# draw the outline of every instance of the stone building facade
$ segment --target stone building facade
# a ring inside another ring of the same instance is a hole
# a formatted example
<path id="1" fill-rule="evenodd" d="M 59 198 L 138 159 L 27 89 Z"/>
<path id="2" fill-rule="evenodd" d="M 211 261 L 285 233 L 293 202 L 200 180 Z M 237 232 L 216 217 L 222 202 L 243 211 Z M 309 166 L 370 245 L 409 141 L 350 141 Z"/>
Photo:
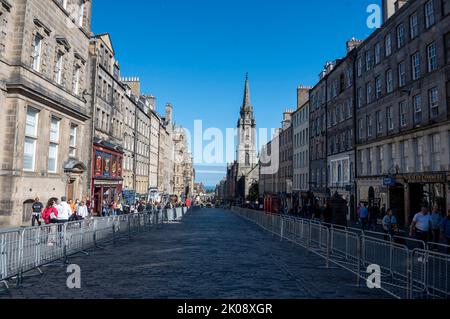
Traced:
<path id="1" fill-rule="evenodd" d="M 136 116 L 136 109 L 137 107 L 131 97 L 131 89 L 129 85 L 125 84 L 126 90 L 127 99 L 125 99 L 124 114 L 124 134 L 123 141 L 124 139 L 123 175 L 123 186 L 124 190 L 133 191 L 135 186 L 135 166 L 134 159 L 135 149 L 135 145 L 134 141 L 136 136 L 135 132 Z"/>
<path id="2" fill-rule="evenodd" d="M 91 1 L 23 0 L 1 0 L 0 5 L 0 104 L 2 108 L 0 115 L 0 146 L 3 150 L 0 162 L 0 225 L 21 225 L 31 220 L 31 204 L 34 197 L 39 197 L 43 203 L 52 197 L 59 198 L 63 196 L 88 200 L 90 183 L 88 173 L 91 148 L 90 138 L 92 129 L 90 125 L 91 109 L 86 97 L 90 90 L 88 62 L 89 58 L 89 39 L 91 35 Z"/>
<path id="3" fill-rule="evenodd" d="M 165 116 L 161 120 L 160 124 L 159 155 L 159 166 L 158 187 L 159 191 L 168 195 L 173 195 L 174 191 L 174 152 L 173 133 L 174 129 L 173 118 L 173 106 L 169 103 L 167 103 L 165 109 Z"/>
<path id="4" fill-rule="evenodd" d="M 402 224 L 409 224 L 414 214 L 419 211 L 422 203 L 437 204 L 444 210 L 449 209 L 450 167 L 450 121 L 449 106 L 450 84 L 450 5 L 448 1 L 430 0 L 412 0 L 407 2 L 385 21 L 384 25 L 370 36 L 357 50 L 356 71 L 357 103 L 356 101 L 357 141 L 357 193 L 358 201 L 367 202 L 371 205 L 384 205 L 392 207 Z"/>
<path id="5" fill-rule="evenodd" d="M 146 200 L 149 192 L 150 172 L 150 151 L 151 137 L 150 130 L 151 126 L 150 107 L 150 102 L 146 96 L 140 96 L 137 102 L 136 130 L 135 149 L 135 169 L 136 175 L 135 186 L 135 190 L 141 199 Z"/>
<path id="6" fill-rule="evenodd" d="M 184 129 L 180 127 L 176 127 L 174 131 L 173 141 L 174 145 L 174 195 L 177 195 L 179 200 L 184 201 L 193 191 L 194 173 L 192 156 L 188 148 L 188 143 L 186 135 Z"/>
<path id="7" fill-rule="evenodd" d="M 293 177 L 293 137 L 292 118 L 293 110 L 286 110 L 283 115 L 283 119 L 281 131 L 279 137 L 280 144 L 279 157 L 279 161 L 280 165 L 278 175 L 278 190 L 283 200 L 283 205 L 288 207 L 288 209 L 292 208 L 292 199 Z"/>
<path id="8" fill-rule="evenodd" d="M 311 89 L 310 96 L 310 125 L 309 123 L 310 131 L 310 191 L 315 195 L 315 200 L 320 203 L 324 204 L 329 196 L 327 185 L 328 174 L 327 171 L 327 136 L 326 132 L 327 114 L 326 110 L 327 96 L 327 89 L 328 83 L 326 75 L 333 69 L 335 63 L 327 63 L 327 64 L 321 73 L 319 82 Z"/>
<path id="9" fill-rule="evenodd" d="M 121 81 L 119 64 L 115 57 L 115 52 L 109 34 L 101 34 L 92 38 L 90 42 L 90 52 L 89 65 L 90 69 L 92 94 L 90 96 L 93 118 L 94 133 L 92 149 L 91 163 L 91 190 L 94 214 L 100 215 L 105 204 L 109 206 L 112 201 L 116 201 L 121 199 L 123 187 L 123 177 L 124 135 L 125 131 L 124 116 L 127 96 L 126 87 Z"/>
<path id="10" fill-rule="evenodd" d="M 293 113 L 292 118 L 293 142 L 293 192 L 299 194 L 309 191 L 309 88 L 298 87 L 298 105 L 297 110 Z M 304 98 L 300 98 L 300 96 L 306 96 L 306 103 Z"/>
<path id="11" fill-rule="evenodd" d="M 326 75 L 327 81 L 327 100 L 326 104 L 327 114 L 327 168 L 328 174 L 327 185 L 332 196 L 337 192 L 348 204 L 348 218 L 354 215 L 356 205 L 354 193 L 355 187 L 355 163 L 354 140 L 354 97 L 355 93 L 354 64 L 356 51 L 354 50 L 355 44 L 360 42 L 354 40 L 347 41 L 347 49 L 348 55 L 337 62 L 333 69 Z"/>
<path id="12" fill-rule="evenodd" d="M 303 87 L 302 86 L 297 89 L 297 110 L 293 113 L 292 118 L 293 142 L 293 196 L 294 208 L 299 207 L 303 207 L 308 201 L 310 188 L 309 179 L 310 170 L 309 167 L 309 92 L 311 88 Z"/>
<path id="13" fill-rule="evenodd" d="M 158 189 L 158 180 L 159 162 L 160 140 L 160 127 L 161 119 L 157 112 L 156 114 L 156 109 L 154 106 L 150 111 L 150 117 L 151 121 L 150 128 L 150 157 L 149 162 L 150 160 L 149 179 L 149 188 L 156 190 Z"/>

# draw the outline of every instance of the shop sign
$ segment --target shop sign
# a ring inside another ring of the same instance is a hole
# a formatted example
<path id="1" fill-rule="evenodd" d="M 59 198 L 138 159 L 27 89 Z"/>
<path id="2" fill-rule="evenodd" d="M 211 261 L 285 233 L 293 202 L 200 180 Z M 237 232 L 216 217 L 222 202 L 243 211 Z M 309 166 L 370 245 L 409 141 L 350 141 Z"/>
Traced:
<path id="1" fill-rule="evenodd" d="M 111 154 L 97 150 L 95 153 L 95 157 L 94 176 L 97 178 L 121 178 L 122 172 L 121 160 L 123 159 L 119 156 L 114 156 Z"/>
<path id="2" fill-rule="evenodd" d="M 383 183 L 383 185 L 388 187 L 391 186 L 395 186 L 396 184 L 396 179 L 391 177 L 387 178 L 384 178 Z"/>
<path id="3" fill-rule="evenodd" d="M 405 176 L 405 180 L 406 180 L 410 183 L 415 183 L 413 182 L 422 183 L 443 183 L 447 182 L 447 176 L 444 174 L 412 174 L 414 175 L 409 175 Z"/>
<path id="4" fill-rule="evenodd" d="M 123 183 L 122 181 L 118 181 L 102 180 L 95 180 L 94 183 L 95 186 L 113 186 L 122 185 Z"/>

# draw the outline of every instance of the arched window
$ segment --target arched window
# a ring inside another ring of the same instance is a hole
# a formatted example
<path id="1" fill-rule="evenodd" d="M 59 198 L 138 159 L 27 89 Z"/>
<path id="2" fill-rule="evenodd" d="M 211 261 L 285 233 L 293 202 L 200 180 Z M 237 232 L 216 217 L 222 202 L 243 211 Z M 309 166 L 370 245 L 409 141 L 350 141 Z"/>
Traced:
<path id="1" fill-rule="evenodd" d="M 248 152 L 245 154 L 245 165 L 248 165 L 246 166 L 250 165 L 250 156 Z"/>

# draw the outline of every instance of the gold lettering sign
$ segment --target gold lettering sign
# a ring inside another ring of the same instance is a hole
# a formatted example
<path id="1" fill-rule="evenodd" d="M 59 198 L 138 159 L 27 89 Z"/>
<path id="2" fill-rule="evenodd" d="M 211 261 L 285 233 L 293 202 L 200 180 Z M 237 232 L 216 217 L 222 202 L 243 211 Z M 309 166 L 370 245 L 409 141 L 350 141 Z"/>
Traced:
<path id="1" fill-rule="evenodd" d="M 414 175 L 410 175 L 405 177 L 406 180 L 410 182 L 414 182 L 433 183 L 444 183 L 448 180 L 447 179 L 446 175 L 427 175 L 418 174 Z"/>

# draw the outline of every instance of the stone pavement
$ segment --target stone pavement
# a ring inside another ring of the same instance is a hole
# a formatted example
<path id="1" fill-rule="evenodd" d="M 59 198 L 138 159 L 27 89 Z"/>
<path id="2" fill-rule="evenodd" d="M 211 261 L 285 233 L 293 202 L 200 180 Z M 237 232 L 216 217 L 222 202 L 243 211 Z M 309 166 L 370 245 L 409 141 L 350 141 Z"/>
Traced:
<path id="1" fill-rule="evenodd" d="M 67 275 L 66 268 L 56 264 L 43 268 L 44 275 L 26 278 L 21 288 L 11 288 L 10 295 L 0 295 L 0 298 L 79 299 L 117 298 L 196 299 L 289 299 L 356 298 L 360 299 L 377 298 L 390 298 L 383 293 L 363 287 L 357 289 L 355 276 L 344 270 L 334 268 L 326 269 L 324 260 L 291 243 L 279 239 L 227 211 L 216 209 L 205 209 L 188 214 L 183 223 L 166 225 L 149 233 L 143 233 L 134 237 L 131 242 L 123 240 L 115 246 L 109 245 L 103 250 L 95 250 L 88 256 L 79 256 L 71 258 L 69 262 L 81 266 L 82 289 L 68 289 L 66 285 Z"/>

